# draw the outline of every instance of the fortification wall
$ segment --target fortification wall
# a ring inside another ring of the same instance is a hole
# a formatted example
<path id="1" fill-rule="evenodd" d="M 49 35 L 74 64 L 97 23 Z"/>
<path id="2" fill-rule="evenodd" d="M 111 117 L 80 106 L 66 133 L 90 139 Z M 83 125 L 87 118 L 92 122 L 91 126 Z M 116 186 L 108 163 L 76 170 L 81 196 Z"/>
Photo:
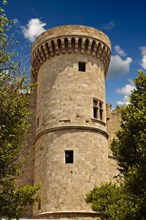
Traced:
<path id="1" fill-rule="evenodd" d="M 35 144 L 36 150 L 34 172 L 34 180 L 35 184 L 42 183 L 40 193 L 42 199 L 40 204 L 34 208 L 34 216 L 41 217 L 54 218 L 59 211 L 64 219 L 67 215 L 71 215 L 73 219 L 77 217 L 79 219 L 85 218 L 85 215 L 92 218 L 97 216 L 85 202 L 85 194 L 96 185 L 109 181 L 108 143 L 108 136 L 106 124 L 105 82 L 105 80 L 110 58 L 110 42 L 107 36 L 103 33 L 93 28 L 81 26 L 64 26 L 54 28 L 43 33 L 34 44 L 32 54 L 32 64 L 37 81 L 36 112 L 36 131 Z M 43 149 L 38 151 L 40 145 Z"/>
<path id="2" fill-rule="evenodd" d="M 31 93 L 31 97 L 30 108 L 32 113 L 30 120 L 32 125 L 28 134 L 26 149 L 30 148 L 30 155 L 32 154 L 26 170 L 19 182 L 21 184 L 41 184 L 40 194 L 41 198 L 41 203 L 35 206 L 33 212 L 33 217 L 38 218 L 42 218 L 66 220 L 68 219 L 85 220 L 99 219 L 99 214 L 92 211 L 89 205 L 84 202 L 85 195 L 96 185 L 114 180 L 114 176 L 118 174 L 116 161 L 112 155 L 110 148 L 110 144 L 116 133 L 120 127 L 120 109 L 111 110 L 111 105 L 105 103 L 105 80 L 110 58 L 110 39 L 102 32 L 90 27 L 72 25 L 70 26 L 62 26 L 50 29 L 40 35 L 33 46 L 32 55 L 32 65 L 33 69 L 32 82 L 36 82 L 37 86 Z M 66 152 L 73 152 L 73 163 L 66 163 Z M 82 68 L 80 69 L 80 63 Z"/>
<path id="3" fill-rule="evenodd" d="M 98 134 L 97 132 L 81 130 L 82 129 L 67 129 L 63 130 L 51 132 L 47 135 L 44 135 L 39 138 L 35 146 L 43 144 L 44 150 L 36 154 L 35 173 L 35 183 L 39 183 L 42 184 L 41 190 L 42 202 L 41 208 L 38 212 L 38 207 L 33 213 L 42 213 L 62 211 L 78 212 L 83 211 L 91 211 L 90 207 L 86 204 L 85 199 L 85 194 L 91 190 L 95 185 L 99 185 L 104 182 L 108 182 L 108 165 L 107 144 L 106 140 L 102 134 Z M 65 162 L 64 151 L 71 150 L 74 152 L 74 160 L 72 164 L 68 163 L 67 165 Z"/>

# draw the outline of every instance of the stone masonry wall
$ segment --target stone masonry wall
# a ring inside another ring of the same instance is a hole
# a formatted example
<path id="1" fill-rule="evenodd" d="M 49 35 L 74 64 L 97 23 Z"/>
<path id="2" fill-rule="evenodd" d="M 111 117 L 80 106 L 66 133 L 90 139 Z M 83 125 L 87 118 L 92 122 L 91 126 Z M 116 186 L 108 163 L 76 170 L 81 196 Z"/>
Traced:
<path id="1" fill-rule="evenodd" d="M 62 130 L 48 133 L 41 136 L 36 142 L 36 146 L 43 145 L 44 149 L 36 154 L 35 173 L 35 183 L 39 183 L 42 184 L 41 189 L 42 202 L 41 203 L 41 208 L 39 211 L 37 207 L 34 213 L 44 213 L 50 211 L 80 211 L 82 210 L 87 211 L 91 211 L 90 207 L 86 204 L 85 199 L 85 194 L 91 190 L 95 185 L 99 185 L 104 182 L 108 182 L 108 163 L 107 144 L 106 139 L 103 135 L 93 131 L 87 131 L 79 129 L 65 129 L 67 130 Z M 65 164 L 65 158 L 64 154 L 65 150 L 74 150 L 74 164 Z"/>
<path id="2" fill-rule="evenodd" d="M 92 211 L 90 207 L 85 201 L 85 195 L 96 185 L 114 180 L 114 176 L 118 174 L 116 161 L 113 157 L 110 148 L 110 143 L 113 138 L 120 127 L 120 109 L 111 110 L 111 105 L 105 103 L 105 79 L 110 57 L 110 42 L 107 36 L 102 32 L 90 27 L 72 25 L 58 27 L 48 30 L 39 36 L 33 46 L 32 57 L 32 63 L 34 74 L 31 81 L 37 82 L 37 88 L 32 91 L 30 107 L 32 113 L 30 119 L 32 126 L 29 133 L 26 147 L 29 148 L 32 155 L 31 159 L 22 177 L 18 183 L 23 184 L 41 183 L 41 188 L 40 192 L 41 198 L 41 203 L 33 208 L 33 218 L 39 218 L 67 220 L 67 219 L 78 220 L 84 219 L 85 220 L 99 219 L 99 214 Z M 95 119 L 93 116 L 93 101 L 94 97 L 102 102 L 102 120 L 99 116 Z M 73 163 L 65 164 L 65 150 L 72 150 L 74 155 L 74 159 Z M 86 71 L 79 71 L 79 62 L 85 63 Z M 34 145 L 35 143 L 35 162 L 33 155 Z M 29 211 L 28 217 L 31 215 Z"/>
<path id="3" fill-rule="evenodd" d="M 72 55 L 66 55 L 54 58 L 45 62 L 40 68 L 38 76 L 37 93 L 37 104 L 36 119 L 39 120 L 39 125 L 36 131 L 36 149 L 42 145 L 43 150 L 36 154 L 35 165 L 35 183 L 42 183 L 41 192 L 42 201 L 40 211 L 37 207 L 34 210 L 34 215 L 40 213 L 45 213 L 48 211 L 62 211 L 66 210 L 71 212 L 75 210 L 78 211 L 91 211 L 90 207 L 84 202 L 85 194 L 95 186 L 108 181 L 108 151 L 107 144 L 106 121 L 106 111 L 104 99 L 105 95 L 104 80 L 104 70 L 101 62 L 89 56 L 76 55 Z M 102 121 L 93 118 L 93 98 L 99 99 L 103 102 L 102 109 L 103 107 Z M 65 150 L 74 150 L 74 164 L 65 164 L 64 157 Z M 78 71 L 78 61 L 86 62 L 86 72 L 82 72 Z"/>
<path id="4" fill-rule="evenodd" d="M 109 156 L 109 180 L 113 182 L 115 181 L 114 177 L 118 175 L 117 164 L 117 163 L 113 156 L 112 155 L 112 151 L 111 153 L 110 146 L 111 142 L 116 135 L 116 132 L 120 129 L 121 117 L 120 111 L 121 109 L 120 107 L 116 107 L 113 111 L 111 108 L 111 105 L 109 104 L 107 104 L 107 128 L 109 135 L 108 141 L 109 147 L 108 158 Z"/>
<path id="5" fill-rule="evenodd" d="M 34 207 L 33 214 L 36 218 L 43 217 L 55 219 L 92 219 L 99 216 L 97 213 L 92 212 L 91 208 L 84 201 L 85 196 L 95 185 L 99 185 L 112 179 L 116 169 L 116 164 L 111 155 L 108 146 L 108 132 L 111 128 L 111 124 L 107 122 L 105 96 L 105 79 L 109 64 L 110 56 L 110 41 L 104 33 L 91 27 L 79 26 L 70 25 L 58 27 L 48 30 L 39 36 L 33 46 L 32 57 L 32 64 L 37 83 L 36 110 L 36 116 L 35 120 L 36 126 L 35 141 L 35 147 L 34 184 L 41 183 L 41 188 L 40 192 L 41 198 L 41 203 Z M 65 151 L 73 151 L 73 163 L 65 163 Z M 78 67 L 83 64 L 83 71 Z"/>
<path id="6" fill-rule="evenodd" d="M 105 95 L 105 91 L 104 76 L 103 68 L 100 61 L 96 61 L 92 58 L 87 56 L 70 55 L 63 55 L 65 56 L 55 57 L 51 60 L 45 62 L 45 64 L 41 66 L 40 70 L 40 74 L 38 75 L 37 96 L 37 120 L 39 117 L 39 125 L 37 128 L 37 135 L 46 129 L 51 128 L 58 126 L 77 125 L 88 126 L 92 126 L 106 131 L 106 108 L 104 99 Z M 93 98 L 99 98 L 103 103 L 103 119 L 97 123 L 93 116 Z M 78 61 L 86 62 L 86 72 L 78 72 Z"/>

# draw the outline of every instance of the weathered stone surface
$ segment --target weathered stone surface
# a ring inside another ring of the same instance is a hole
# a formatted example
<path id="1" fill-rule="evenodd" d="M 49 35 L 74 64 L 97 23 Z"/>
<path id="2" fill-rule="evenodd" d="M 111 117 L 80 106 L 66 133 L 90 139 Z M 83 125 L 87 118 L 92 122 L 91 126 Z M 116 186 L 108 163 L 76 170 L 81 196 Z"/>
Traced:
<path id="1" fill-rule="evenodd" d="M 108 143 L 110 147 L 111 140 L 112 142 L 113 138 L 115 138 L 116 134 L 115 136 L 116 132 L 120 129 L 121 116 L 120 111 L 120 107 L 116 107 L 113 111 L 111 108 L 111 105 L 107 105 L 107 130 L 109 134 Z M 118 173 L 117 167 L 117 163 L 113 156 L 112 157 L 112 153 L 109 146 L 109 153 L 108 151 L 109 159 L 109 179 L 111 182 L 115 182 L 115 178 L 112 178 L 116 176 L 117 176 L 119 172 Z"/>
<path id="2" fill-rule="evenodd" d="M 33 95 L 33 132 L 35 128 L 35 139 L 33 135 L 36 150 L 35 155 L 34 174 L 34 184 L 41 183 L 41 188 L 40 192 L 41 200 L 40 208 L 36 205 L 33 210 L 33 216 L 36 218 L 42 218 L 66 220 L 66 219 L 89 220 L 99 218 L 99 214 L 92 212 L 90 206 L 86 204 L 84 199 L 86 194 L 96 185 L 112 180 L 116 172 L 116 162 L 112 157 L 108 145 L 108 137 L 112 138 L 119 125 L 115 126 L 115 117 L 109 106 L 106 111 L 105 94 L 105 79 L 110 59 L 110 49 L 111 47 L 109 38 L 102 32 L 93 28 L 82 26 L 71 25 L 67 26 L 62 26 L 50 29 L 40 35 L 34 44 L 32 52 L 32 65 L 34 72 L 33 78 L 37 80 L 37 90 Z M 73 150 L 73 163 L 65 163 L 65 151 Z M 79 62 L 84 65 L 86 71 L 79 71 Z M 97 105 L 97 115 L 95 116 L 93 112 L 93 104 Z"/>

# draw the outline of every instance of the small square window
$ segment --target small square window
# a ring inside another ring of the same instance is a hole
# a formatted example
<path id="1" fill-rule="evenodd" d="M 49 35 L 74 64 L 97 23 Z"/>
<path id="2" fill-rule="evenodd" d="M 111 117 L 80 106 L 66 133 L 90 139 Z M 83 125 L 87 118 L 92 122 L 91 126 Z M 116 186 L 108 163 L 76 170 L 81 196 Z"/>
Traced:
<path id="1" fill-rule="evenodd" d="M 65 151 L 65 163 L 73 163 L 73 151 L 72 150 L 69 150 Z"/>
<path id="2" fill-rule="evenodd" d="M 79 62 L 78 65 L 78 71 L 80 71 L 85 72 L 86 70 L 86 63 L 84 62 Z"/>

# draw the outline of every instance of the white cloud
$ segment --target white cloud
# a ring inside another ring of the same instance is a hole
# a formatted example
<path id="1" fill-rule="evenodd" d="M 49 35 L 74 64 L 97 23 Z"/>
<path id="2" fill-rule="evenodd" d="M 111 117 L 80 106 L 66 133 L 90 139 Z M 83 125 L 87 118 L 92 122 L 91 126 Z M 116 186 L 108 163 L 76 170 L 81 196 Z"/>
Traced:
<path id="1" fill-rule="evenodd" d="M 112 21 L 108 22 L 109 23 L 99 25 L 100 29 L 108 30 L 112 29 L 116 26 L 116 22 Z"/>
<path id="2" fill-rule="evenodd" d="M 146 69 L 146 56 L 145 54 L 142 58 L 141 63 L 142 68 L 145 69 Z"/>
<path id="3" fill-rule="evenodd" d="M 142 56 L 146 55 L 146 46 L 142 46 L 140 47 L 141 53 Z"/>
<path id="4" fill-rule="evenodd" d="M 131 92 L 135 89 L 135 85 L 133 81 L 131 80 L 129 80 L 130 83 L 125 85 L 124 87 L 120 88 L 117 89 L 116 92 L 124 95 L 123 99 L 121 100 L 123 101 L 117 101 L 117 105 L 128 105 L 129 103 L 129 98 L 131 94 Z"/>
<path id="5" fill-rule="evenodd" d="M 143 47 L 140 47 L 142 57 L 140 65 L 141 65 L 143 69 L 146 69 L 146 46 L 141 46 Z"/>
<path id="6" fill-rule="evenodd" d="M 114 51 L 119 55 L 122 57 L 127 56 L 127 55 L 124 50 L 123 51 L 119 45 L 115 45 L 117 46 L 114 46 Z"/>
<path id="7" fill-rule="evenodd" d="M 119 105 L 128 105 L 130 103 L 129 100 L 129 96 L 124 96 L 123 100 L 121 101 L 117 101 L 116 104 Z"/>
<path id="8" fill-rule="evenodd" d="M 116 56 L 111 56 L 111 60 L 108 73 L 108 77 L 114 77 L 122 75 L 128 73 L 130 69 L 130 65 L 132 61 L 132 58 L 131 57 L 127 57 L 125 60 L 121 60 L 123 59 L 118 55 L 114 55 Z"/>
<path id="9" fill-rule="evenodd" d="M 135 86 L 131 84 L 126 84 L 125 86 L 116 90 L 118 93 L 129 96 L 131 93 L 135 88 Z"/>
<path id="10" fill-rule="evenodd" d="M 44 27 L 46 24 L 47 23 L 43 23 L 37 18 L 32 18 L 32 20 L 31 18 L 26 26 L 22 26 L 21 29 L 22 27 L 22 31 L 24 35 L 24 37 L 32 42 L 43 32 L 45 31 Z"/>

